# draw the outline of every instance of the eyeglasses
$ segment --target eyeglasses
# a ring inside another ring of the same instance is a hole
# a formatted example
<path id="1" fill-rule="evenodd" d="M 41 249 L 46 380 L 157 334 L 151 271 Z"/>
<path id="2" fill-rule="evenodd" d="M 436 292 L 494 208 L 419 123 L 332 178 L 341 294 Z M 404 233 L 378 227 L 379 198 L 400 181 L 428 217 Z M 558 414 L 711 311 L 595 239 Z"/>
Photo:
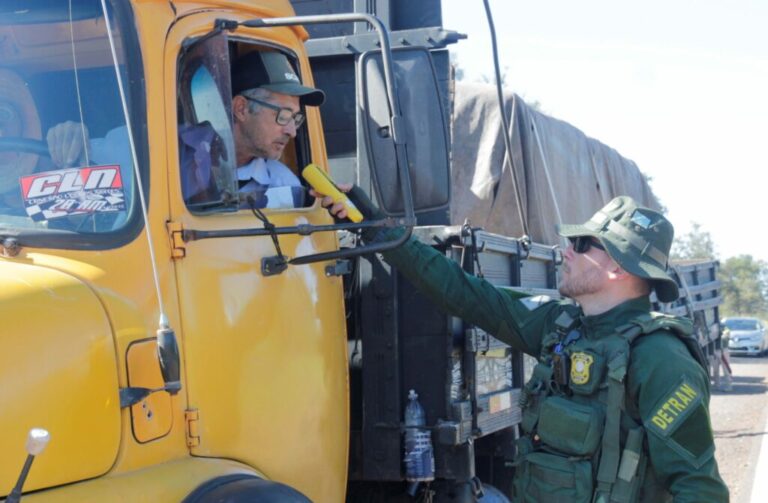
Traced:
<path id="1" fill-rule="evenodd" d="M 572 237 L 568 238 L 575 252 L 581 254 L 585 253 L 592 247 L 605 251 L 605 247 L 593 238 L 589 236 L 579 236 L 577 237 Z"/>
<path id="2" fill-rule="evenodd" d="M 289 108 L 284 108 L 258 99 L 247 96 L 243 94 L 242 96 L 246 99 L 253 102 L 276 111 L 276 123 L 282 126 L 287 126 L 292 120 L 296 128 L 298 128 L 304 123 L 305 117 L 304 113 L 300 112 L 293 112 L 293 110 Z"/>

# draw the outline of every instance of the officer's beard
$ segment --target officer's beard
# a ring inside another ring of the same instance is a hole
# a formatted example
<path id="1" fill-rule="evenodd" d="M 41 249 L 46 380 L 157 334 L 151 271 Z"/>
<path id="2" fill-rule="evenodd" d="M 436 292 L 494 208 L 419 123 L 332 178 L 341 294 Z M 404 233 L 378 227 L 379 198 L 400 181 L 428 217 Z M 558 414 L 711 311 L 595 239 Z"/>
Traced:
<path id="1" fill-rule="evenodd" d="M 564 278 L 561 282 L 558 289 L 560 294 L 566 297 L 576 300 L 580 297 L 594 294 L 599 292 L 601 287 L 603 272 L 597 268 L 588 268 L 577 275 L 571 274 Z"/>

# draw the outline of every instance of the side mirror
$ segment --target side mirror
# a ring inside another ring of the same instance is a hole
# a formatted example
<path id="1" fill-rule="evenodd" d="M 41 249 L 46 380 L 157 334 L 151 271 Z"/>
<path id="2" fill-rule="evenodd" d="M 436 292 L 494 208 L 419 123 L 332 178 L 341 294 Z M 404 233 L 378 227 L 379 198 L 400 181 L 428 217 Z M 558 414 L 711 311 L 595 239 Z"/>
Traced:
<path id="1" fill-rule="evenodd" d="M 404 215 L 400 174 L 397 165 L 396 144 L 405 143 L 415 211 L 419 212 L 435 210 L 449 205 L 450 185 L 448 129 L 434 65 L 429 50 L 422 48 L 392 49 L 392 63 L 399 107 L 403 111 L 400 131 L 405 133 L 405 138 L 394 138 L 390 129 L 390 117 L 381 51 L 372 51 L 362 54 L 358 63 L 358 88 L 362 95 L 358 114 L 364 136 L 359 148 L 362 153 L 357 160 L 362 164 L 366 162 L 371 170 L 360 169 L 361 174 L 367 170 L 371 173 L 376 198 L 382 210 L 390 216 Z"/>

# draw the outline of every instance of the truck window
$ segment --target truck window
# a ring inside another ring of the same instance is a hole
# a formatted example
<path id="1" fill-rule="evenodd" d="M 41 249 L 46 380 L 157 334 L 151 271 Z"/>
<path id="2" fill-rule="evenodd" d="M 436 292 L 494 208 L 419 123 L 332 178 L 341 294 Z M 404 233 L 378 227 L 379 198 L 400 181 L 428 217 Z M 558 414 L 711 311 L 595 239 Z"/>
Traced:
<path id="1" fill-rule="evenodd" d="M 10 1 L 0 4 L 0 184 L 0 227 L 23 233 L 61 234 L 76 247 L 92 246 L 95 234 L 114 234 L 126 226 L 135 209 L 133 161 L 104 12 L 98 0 L 75 0 L 68 2 L 50 0 L 32 2 Z M 119 25 L 129 13 L 124 6 L 113 8 L 107 8 L 117 55 L 117 69 L 125 83 L 129 82 L 126 47 L 134 47 L 133 40 L 125 40 Z M 143 130 L 142 111 L 133 115 L 135 130 Z M 62 243 L 50 236 L 43 246 L 56 246 Z M 139 145 L 137 155 L 143 156 L 143 145 Z M 140 104 L 128 96 L 126 102 Z M 135 96 L 136 91 L 128 88 L 126 92 Z M 76 235 L 89 235 L 81 240 Z"/>
<path id="2" fill-rule="evenodd" d="M 213 36 L 187 48 L 179 72 L 179 160 L 182 195 L 188 208 L 195 213 L 230 211 L 249 208 L 286 209 L 306 206 L 311 201 L 298 175 L 299 162 L 306 158 L 306 134 L 302 131 L 304 111 L 298 99 L 292 96 L 280 96 L 268 90 L 254 87 L 250 70 L 261 65 L 261 58 L 277 57 L 282 61 L 291 61 L 289 57 L 275 48 L 228 41 L 222 36 Z"/>
<path id="3" fill-rule="evenodd" d="M 179 70 L 179 93 L 178 102 L 179 124 L 179 162 L 181 187 L 184 200 L 192 212 L 205 212 L 226 210 L 233 211 L 237 209 L 237 190 L 234 177 L 235 157 L 231 121 L 229 112 L 231 99 L 230 93 L 228 53 L 226 37 L 218 35 L 192 44 L 186 47 Z"/>

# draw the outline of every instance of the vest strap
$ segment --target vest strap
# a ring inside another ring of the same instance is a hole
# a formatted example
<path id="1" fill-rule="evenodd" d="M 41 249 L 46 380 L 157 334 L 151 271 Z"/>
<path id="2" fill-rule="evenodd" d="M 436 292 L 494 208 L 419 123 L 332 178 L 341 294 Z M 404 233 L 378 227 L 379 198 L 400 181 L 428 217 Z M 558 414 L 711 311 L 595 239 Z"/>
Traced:
<path id="1" fill-rule="evenodd" d="M 624 378 L 626 374 L 628 358 L 628 347 L 611 360 L 608 364 L 608 395 L 605 426 L 602 441 L 601 453 L 597 476 L 597 485 L 598 492 L 609 495 L 616 480 L 620 459 L 620 422 L 624 399 Z"/>
<path id="2" fill-rule="evenodd" d="M 618 478 L 627 482 L 631 481 L 636 473 L 640 457 L 643 436 L 641 428 L 636 428 L 629 431 L 625 448 L 622 454 L 621 463 L 619 467 Z"/>
<path id="3" fill-rule="evenodd" d="M 643 446 L 644 430 L 641 426 L 629 429 L 623 452 L 619 456 L 620 428 L 621 413 L 624 408 L 625 380 L 632 343 L 641 335 L 648 334 L 660 329 L 667 329 L 671 331 L 685 342 L 690 333 L 685 323 L 670 316 L 649 314 L 638 317 L 625 325 L 618 327 L 616 331 L 626 343 L 626 348 L 608 363 L 608 394 L 606 412 L 606 417 L 601 456 L 598 468 L 595 501 L 604 501 L 614 503 L 628 503 L 634 501 L 641 482 L 645 475 L 647 460 L 642 451 Z"/>
<path id="4" fill-rule="evenodd" d="M 611 494 L 611 502 L 620 503 L 629 503 L 634 502 L 645 472 L 646 459 L 642 452 L 644 433 L 644 429 L 640 426 L 629 430 L 625 447 L 623 451 L 618 473 L 618 477 L 613 487 Z"/>

